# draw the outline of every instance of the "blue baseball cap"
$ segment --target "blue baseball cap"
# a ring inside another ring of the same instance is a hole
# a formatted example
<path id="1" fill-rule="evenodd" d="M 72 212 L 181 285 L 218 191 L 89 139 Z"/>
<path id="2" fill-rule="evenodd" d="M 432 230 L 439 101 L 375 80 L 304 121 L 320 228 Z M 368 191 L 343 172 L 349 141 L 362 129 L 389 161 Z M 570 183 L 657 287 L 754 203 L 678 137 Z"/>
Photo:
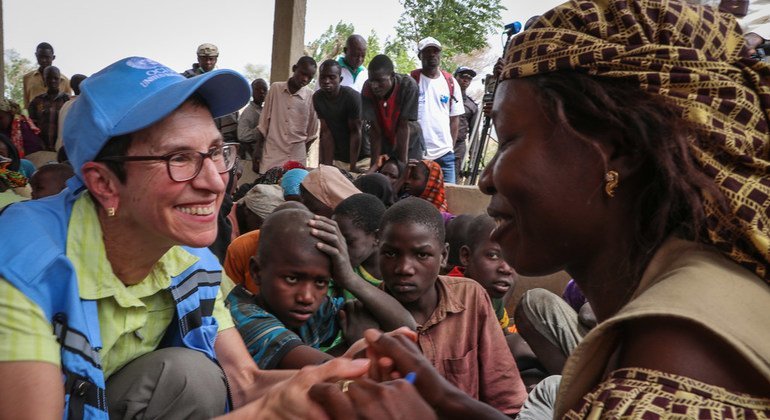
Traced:
<path id="1" fill-rule="evenodd" d="M 110 138 L 141 130 L 161 120 L 170 114 L 196 92 L 204 98 L 214 118 L 237 111 L 251 99 L 251 89 L 248 81 L 237 72 L 230 70 L 214 70 L 188 79 L 170 68 L 150 59 L 141 57 L 129 57 L 120 60 L 84 80 L 80 87 L 81 93 L 72 105 L 65 119 L 63 135 L 65 148 L 76 175 L 67 184 L 73 191 L 83 186 L 81 168 L 84 163 L 94 160 Z"/>

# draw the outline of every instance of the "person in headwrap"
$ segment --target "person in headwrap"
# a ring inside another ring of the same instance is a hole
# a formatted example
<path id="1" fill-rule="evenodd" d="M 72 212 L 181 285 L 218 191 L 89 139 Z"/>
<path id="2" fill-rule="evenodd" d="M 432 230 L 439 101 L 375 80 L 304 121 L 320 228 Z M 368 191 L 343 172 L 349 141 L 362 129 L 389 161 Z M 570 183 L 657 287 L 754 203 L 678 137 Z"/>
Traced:
<path id="1" fill-rule="evenodd" d="M 572 0 L 544 14 L 526 31 L 513 38 L 506 54 L 492 112 L 500 149 L 483 173 L 479 187 L 492 197 L 488 212 L 499 223 L 490 238 L 500 243 L 504 259 L 522 275 L 542 275 L 565 269 L 572 276 L 593 308 L 599 324 L 586 335 L 567 360 L 562 378 L 550 377 L 531 393 L 519 418 L 767 418 L 770 411 L 770 141 L 770 66 L 749 57 L 735 17 L 679 0 Z M 369 333 L 367 354 L 388 357 L 401 375 L 416 371 L 416 389 L 440 415 L 451 410 L 453 417 L 497 418 L 488 408 L 441 384 L 408 342 Z M 320 386 L 310 391 L 316 402 L 333 399 L 332 390 Z"/>
<path id="2" fill-rule="evenodd" d="M 274 210 L 279 205 L 284 203 L 283 192 L 280 186 L 271 184 L 257 184 L 242 198 L 237 202 L 238 206 L 237 208 L 242 210 L 243 213 L 238 214 L 240 233 L 246 233 L 260 228 L 264 218 Z"/>
<path id="3" fill-rule="evenodd" d="M 421 198 L 430 202 L 440 211 L 444 213 L 449 212 L 445 198 L 445 190 L 442 171 L 440 166 L 435 162 L 431 160 L 424 160 L 420 161 L 410 161 L 407 171 L 408 171 L 404 185 L 404 194 L 416 197 Z"/>
<path id="4" fill-rule="evenodd" d="M 18 104 L 8 99 L 0 98 L 0 134 L 3 134 L 10 138 L 14 146 L 17 150 L 20 158 L 24 158 L 28 154 L 43 150 L 43 145 L 42 141 L 38 135 L 41 132 L 29 118 L 21 114 L 21 110 Z"/>
<path id="5" fill-rule="evenodd" d="M 339 169 L 333 166 L 324 165 L 320 165 L 317 169 L 310 171 L 300 184 L 300 195 L 303 203 L 312 213 L 331 218 L 334 210 L 339 203 L 350 196 L 361 192 L 341 173 Z"/>
<path id="6" fill-rule="evenodd" d="M 281 180 L 281 184 L 284 194 L 284 199 L 287 201 L 296 201 L 301 202 L 300 191 L 300 184 L 308 174 L 307 170 L 299 168 L 291 169 L 286 172 Z"/>
<path id="7" fill-rule="evenodd" d="M 392 185 L 387 177 L 379 173 L 373 173 L 358 177 L 352 184 L 362 192 L 373 195 L 379 199 L 384 204 L 386 208 L 391 206 L 395 201 L 395 195 L 392 188 Z"/>

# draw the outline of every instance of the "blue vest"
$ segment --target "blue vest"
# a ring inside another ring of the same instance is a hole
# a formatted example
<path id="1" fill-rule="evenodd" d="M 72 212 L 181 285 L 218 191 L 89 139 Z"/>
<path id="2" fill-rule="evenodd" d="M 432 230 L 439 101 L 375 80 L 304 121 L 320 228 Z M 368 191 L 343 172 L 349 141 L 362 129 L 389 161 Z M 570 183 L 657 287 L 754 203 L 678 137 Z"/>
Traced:
<path id="1" fill-rule="evenodd" d="M 58 195 L 39 200 L 18 203 L 8 206 L 0 215 L 0 238 L 21 238 L 19 242 L 0 247 L 0 275 L 39 306 L 53 326 L 56 337 L 61 346 L 61 357 L 65 395 L 65 418 L 108 418 L 105 394 L 105 382 L 99 352 L 102 347 L 96 301 L 80 299 L 75 269 L 66 255 L 67 231 L 73 205 L 79 195 L 68 188 Z M 201 351 L 216 362 L 214 348 L 218 325 L 212 313 L 221 278 L 221 266 L 210 250 L 184 247 L 186 251 L 198 257 L 199 261 L 179 275 L 172 278 L 169 289 L 176 304 L 175 318 L 162 340 L 161 347 L 179 346 Z"/>

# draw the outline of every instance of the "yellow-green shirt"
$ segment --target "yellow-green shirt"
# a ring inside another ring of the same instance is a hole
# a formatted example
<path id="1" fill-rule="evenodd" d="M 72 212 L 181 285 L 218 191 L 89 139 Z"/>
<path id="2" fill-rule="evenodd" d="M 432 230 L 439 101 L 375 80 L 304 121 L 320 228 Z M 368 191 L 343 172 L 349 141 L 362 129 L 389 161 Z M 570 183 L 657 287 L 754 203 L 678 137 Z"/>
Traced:
<path id="1" fill-rule="evenodd" d="M 178 275 L 197 261 L 197 257 L 179 247 L 173 247 L 158 261 L 149 275 L 140 283 L 126 287 L 113 273 L 107 258 L 95 206 L 87 192 L 75 201 L 70 220 L 67 239 L 67 256 L 74 266 L 77 277 L 80 298 L 97 301 L 102 347 L 100 353 L 105 379 L 129 362 L 156 349 L 173 318 L 175 310 L 174 301 L 169 291 L 171 277 Z M 56 342 L 52 327 L 40 307 L 5 280 L 0 277 L 0 361 L 41 361 L 60 365 L 60 345 Z M 219 325 L 220 331 L 234 326 L 230 315 L 223 303 L 223 293 L 221 288 L 217 295 L 213 314 Z M 223 274 L 223 288 L 230 289 L 230 281 Z"/>

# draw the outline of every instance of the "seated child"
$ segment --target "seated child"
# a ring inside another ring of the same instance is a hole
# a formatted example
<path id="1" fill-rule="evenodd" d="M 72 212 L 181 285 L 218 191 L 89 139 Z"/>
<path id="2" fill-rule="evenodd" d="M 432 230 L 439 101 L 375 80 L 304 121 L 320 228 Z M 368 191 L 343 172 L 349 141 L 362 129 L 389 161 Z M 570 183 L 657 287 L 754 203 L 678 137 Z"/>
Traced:
<path id="1" fill-rule="evenodd" d="M 428 201 L 433 204 L 436 208 L 442 212 L 449 212 L 445 198 L 445 190 L 442 171 L 440 166 L 435 162 L 431 160 L 423 160 L 421 161 L 411 161 L 407 170 L 407 174 L 404 186 L 404 191 L 407 195 L 420 198 Z"/>
<path id="2" fill-rule="evenodd" d="M 55 163 L 41 166 L 32 176 L 30 180 L 30 185 L 32 189 L 32 199 L 38 199 L 58 194 L 66 187 L 66 181 L 74 175 L 73 168 L 67 164 Z"/>
<path id="3" fill-rule="evenodd" d="M 493 309 L 503 331 L 509 348 L 520 371 L 520 375 L 525 385 L 531 386 L 537 383 L 546 375 L 543 368 L 532 350 L 527 343 L 517 331 L 516 326 L 508 314 L 505 307 L 510 298 L 518 275 L 504 260 L 499 244 L 490 239 L 490 234 L 496 226 L 494 219 L 487 215 L 480 215 L 472 218 L 465 228 L 463 243 L 460 247 L 460 256 L 461 266 L 457 266 L 447 275 L 470 278 L 474 280 L 484 287 L 492 302 Z"/>
<path id="4" fill-rule="evenodd" d="M 454 267 L 463 265 L 460 259 L 460 248 L 467 243 L 466 235 L 468 227 L 475 217 L 468 214 L 460 214 L 448 221 L 445 225 L 446 237 L 446 241 L 449 247 L 447 262 L 442 268 L 442 274 L 446 274 L 454 269 Z"/>
<path id="5" fill-rule="evenodd" d="M 466 228 L 466 237 L 465 244 L 460 247 L 460 259 L 462 266 L 456 266 L 449 276 L 467 277 L 476 281 L 486 290 L 492 302 L 493 308 L 502 328 L 506 330 L 510 324 L 510 320 L 505 308 L 507 302 L 512 292 L 516 276 L 515 271 L 502 259 L 502 251 L 498 243 L 491 241 L 490 236 L 496 225 L 494 219 L 487 215 L 478 215 Z"/>
<path id="6" fill-rule="evenodd" d="M 385 205 L 375 196 L 361 193 L 353 195 L 342 201 L 335 209 L 332 219 L 337 222 L 339 229 L 346 241 L 351 265 L 356 273 L 363 279 L 375 286 L 380 286 L 381 278 L 378 263 L 378 252 L 379 248 L 378 233 L 380 222 L 385 211 Z M 347 300 L 355 299 L 347 290 L 335 291 L 335 295 L 342 295 Z"/>
<path id="7" fill-rule="evenodd" d="M 258 293 L 259 289 L 256 285 L 251 277 L 249 263 L 252 256 L 256 254 L 261 230 L 257 229 L 241 235 L 231 241 L 227 249 L 225 259 L 222 265 L 225 272 L 235 285 L 243 284 L 247 290 L 254 294 Z M 279 205 L 271 212 L 275 212 L 290 208 L 307 209 L 304 205 L 298 202 L 290 201 Z"/>
<path id="8" fill-rule="evenodd" d="M 333 357 L 319 350 L 323 344 L 333 341 L 341 327 L 344 331 L 351 326 L 340 325 L 338 315 L 345 300 L 326 296 L 332 274 L 338 283 L 357 297 L 383 329 L 389 331 L 402 326 L 414 327 L 414 322 L 408 312 L 391 297 L 359 278 L 351 269 L 344 240 L 335 225 L 328 219 L 314 216 L 306 210 L 286 209 L 267 216 L 261 230 L 257 254 L 250 259 L 251 276 L 260 289 L 258 294 L 253 294 L 240 285 L 233 289 L 227 298 L 234 322 L 255 362 L 263 369 L 295 369 L 306 365 L 319 364 Z M 350 322 L 356 314 L 346 314 L 345 320 Z"/>
<path id="9" fill-rule="evenodd" d="M 384 288 L 410 312 L 418 326 L 418 344 L 424 354 L 443 377 L 472 397 L 488 404 L 507 415 L 518 413 L 527 395 L 517 368 L 487 294 L 479 284 L 469 279 L 440 276 L 439 272 L 442 262 L 447 256 L 444 225 L 441 213 L 427 201 L 415 198 L 407 198 L 400 201 L 386 211 L 380 227 L 380 265 Z"/>

